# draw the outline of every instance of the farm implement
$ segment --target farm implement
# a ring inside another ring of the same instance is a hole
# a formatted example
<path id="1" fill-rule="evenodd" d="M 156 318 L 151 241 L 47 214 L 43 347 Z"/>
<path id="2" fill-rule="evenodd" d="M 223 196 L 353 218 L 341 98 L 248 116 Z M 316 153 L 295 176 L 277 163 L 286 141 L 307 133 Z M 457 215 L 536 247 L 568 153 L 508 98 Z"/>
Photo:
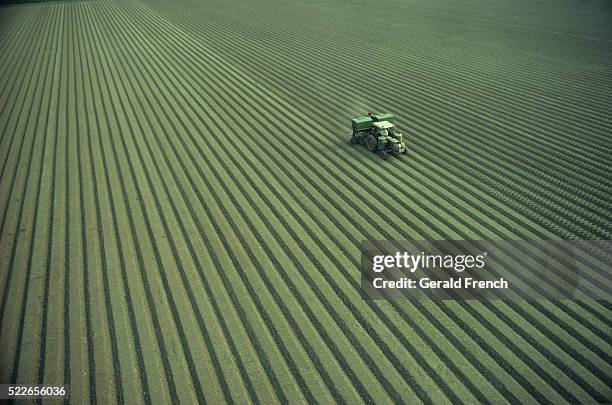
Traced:
<path id="1" fill-rule="evenodd" d="M 368 113 L 368 116 L 352 118 L 352 131 L 351 143 L 356 144 L 361 144 L 371 151 L 379 154 L 386 160 L 390 154 L 399 158 L 401 154 L 406 154 L 406 147 L 403 139 L 403 135 L 398 131 L 394 125 L 395 117 L 391 114 L 378 114 Z"/>

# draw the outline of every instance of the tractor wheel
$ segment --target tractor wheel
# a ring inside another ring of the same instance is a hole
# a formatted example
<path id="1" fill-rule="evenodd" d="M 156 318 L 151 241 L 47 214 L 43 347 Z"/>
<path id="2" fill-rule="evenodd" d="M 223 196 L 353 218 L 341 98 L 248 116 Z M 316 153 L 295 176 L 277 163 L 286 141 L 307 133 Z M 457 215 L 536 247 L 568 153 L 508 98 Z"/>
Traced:
<path id="1" fill-rule="evenodd" d="M 378 142 L 377 138 L 373 135 L 368 135 L 365 141 L 365 145 L 369 151 L 375 152 L 378 148 Z"/>

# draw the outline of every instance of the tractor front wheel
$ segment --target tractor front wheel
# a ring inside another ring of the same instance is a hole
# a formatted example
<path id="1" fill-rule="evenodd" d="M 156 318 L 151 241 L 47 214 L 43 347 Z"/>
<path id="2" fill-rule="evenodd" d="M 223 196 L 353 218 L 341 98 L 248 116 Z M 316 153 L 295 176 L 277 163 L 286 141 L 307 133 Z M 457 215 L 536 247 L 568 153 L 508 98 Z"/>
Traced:
<path id="1" fill-rule="evenodd" d="M 367 149 L 373 152 L 377 151 L 378 147 L 378 142 L 377 138 L 373 135 L 368 135 L 366 139 L 366 145 Z"/>

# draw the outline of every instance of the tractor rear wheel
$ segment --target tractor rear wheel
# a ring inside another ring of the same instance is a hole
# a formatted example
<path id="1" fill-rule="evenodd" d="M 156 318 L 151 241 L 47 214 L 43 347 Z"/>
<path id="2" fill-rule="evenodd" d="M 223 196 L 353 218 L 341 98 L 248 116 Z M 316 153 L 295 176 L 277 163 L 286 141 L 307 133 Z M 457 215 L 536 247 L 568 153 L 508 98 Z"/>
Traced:
<path id="1" fill-rule="evenodd" d="M 366 139 L 366 144 L 364 145 L 368 148 L 367 149 L 373 152 L 375 152 L 378 148 L 378 142 L 377 138 L 373 135 L 368 135 Z"/>

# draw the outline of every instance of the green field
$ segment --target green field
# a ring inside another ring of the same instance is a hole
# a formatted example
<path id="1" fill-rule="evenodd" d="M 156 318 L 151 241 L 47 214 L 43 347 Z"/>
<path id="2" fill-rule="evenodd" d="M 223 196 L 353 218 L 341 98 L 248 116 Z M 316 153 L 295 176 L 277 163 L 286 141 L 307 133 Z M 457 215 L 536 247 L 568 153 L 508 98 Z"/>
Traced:
<path id="1" fill-rule="evenodd" d="M 0 383 L 70 384 L 71 403 L 184 403 L 446 403 L 612 403 L 612 300 L 608 295 L 597 301 L 366 301 L 360 296 L 360 241 L 367 239 L 612 239 L 612 2 L 605 0 L 383 0 L 376 2 L 337 0 L 92 0 L 0 4 Z M 369 111 L 395 113 L 408 144 L 408 155 L 385 161 L 362 147 L 349 144 L 351 118 Z M 604 251 L 587 275 L 592 286 L 611 281 L 600 262 L 610 262 Z"/>

